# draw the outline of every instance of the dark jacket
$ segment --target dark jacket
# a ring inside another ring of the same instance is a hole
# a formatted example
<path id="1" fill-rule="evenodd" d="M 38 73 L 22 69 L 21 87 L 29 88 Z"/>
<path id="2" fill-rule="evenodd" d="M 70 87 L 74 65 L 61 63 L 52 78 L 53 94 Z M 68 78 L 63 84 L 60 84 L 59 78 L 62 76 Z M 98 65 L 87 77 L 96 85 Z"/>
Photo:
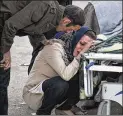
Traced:
<path id="1" fill-rule="evenodd" d="M 2 45 L 0 49 L 2 49 L 3 53 L 9 51 L 13 43 L 13 38 L 17 35 L 21 33 L 23 33 L 29 35 L 42 35 L 43 37 L 43 33 L 44 33 L 50 30 L 56 26 L 58 24 L 62 17 L 64 12 L 64 8 L 63 7 L 61 8 L 58 3 L 57 1 L 3 1 L 1 9 L 1 13 L 5 13 L 6 12 L 10 14 L 11 16 L 7 21 L 6 19 L 4 26 L 2 36 Z"/>
<path id="2" fill-rule="evenodd" d="M 95 31 L 97 35 L 100 33 L 100 30 L 97 18 L 93 4 L 90 2 L 89 1 L 87 5 L 84 9 L 85 21 L 85 22 L 84 26 L 88 26 L 89 27 L 94 31 Z"/>

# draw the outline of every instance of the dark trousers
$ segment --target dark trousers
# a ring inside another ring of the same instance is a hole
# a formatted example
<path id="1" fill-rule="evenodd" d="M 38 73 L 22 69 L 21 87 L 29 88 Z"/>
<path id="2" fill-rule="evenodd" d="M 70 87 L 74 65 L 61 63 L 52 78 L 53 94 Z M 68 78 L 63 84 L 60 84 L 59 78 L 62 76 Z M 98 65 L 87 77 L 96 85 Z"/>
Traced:
<path id="1" fill-rule="evenodd" d="M 9 84 L 10 78 L 10 69 L 6 70 L 5 70 L 2 68 L 0 68 L 0 115 L 7 115 L 8 113 L 8 93 L 7 89 Z"/>
<path id="2" fill-rule="evenodd" d="M 68 82 L 62 79 L 61 77 L 57 76 L 58 77 L 54 77 L 43 82 L 42 86 L 44 93 L 44 97 L 42 102 L 42 106 L 37 110 L 37 115 L 50 115 L 52 110 L 53 110 L 54 107 L 58 104 L 60 104 L 66 100 L 70 98 L 72 99 L 74 99 L 72 98 L 77 99 L 76 101 L 78 101 L 79 97 L 78 95 L 79 93 L 78 91 L 80 90 L 78 89 L 79 90 L 75 89 L 78 88 L 75 80 L 71 80 Z M 71 102 L 72 105 L 75 104 L 76 104 L 76 102 L 72 102 L 74 103 Z"/>
<path id="3" fill-rule="evenodd" d="M 6 70 L 5 70 L 2 68 L 0 68 L 0 115 L 7 115 L 8 113 L 8 90 L 7 89 L 9 84 L 10 78 L 10 69 Z M 1 33 L 2 27 L 2 22 L 1 21 L 3 20 L 0 20 L 0 47 L 1 45 L 1 39 L 2 31 Z M 0 51 L 0 62 L 3 58 L 3 55 Z"/>
<path id="4" fill-rule="evenodd" d="M 0 115 L 7 115 L 8 113 L 8 90 L 7 89 L 9 84 L 10 78 L 10 69 L 6 70 L 5 70 L 2 68 L 0 68 Z M 0 13 L 0 45 L 1 47 L 1 42 L 2 30 L 4 23 L 4 21 L 2 17 L 4 16 Z M 3 55 L 0 50 L 0 62 L 3 58 Z M 1 0 L 0 2 L 0 7 L 1 5 Z"/>

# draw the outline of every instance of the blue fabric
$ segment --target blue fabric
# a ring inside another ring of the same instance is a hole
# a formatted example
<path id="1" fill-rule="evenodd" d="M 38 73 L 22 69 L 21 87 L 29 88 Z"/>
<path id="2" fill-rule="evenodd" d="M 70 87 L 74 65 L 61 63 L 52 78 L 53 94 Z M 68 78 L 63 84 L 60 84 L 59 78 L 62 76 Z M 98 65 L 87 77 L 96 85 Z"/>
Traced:
<path id="1" fill-rule="evenodd" d="M 123 94 L 123 91 L 119 91 L 121 92 L 118 92 L 115 96 Z"/>
<path id="2" fill-rule="evenodd" d="M 60 32 L 56 33 L 54 37 L 57 39 L 58 39 L 64 34 L 66 33 L 64 32 Z"/>
<path id="3" fill-rule="evenodd" d="M 74 37 L 72 41 L 72 48 L 74 52 L 74 49 L 76 45 L 82 37 L 83 35 L 84 37 L 84 35 L 87 31 L 92 30 L 86 26 L 83 26 L 77 31 L 76 32 L 74 35 Z"/>

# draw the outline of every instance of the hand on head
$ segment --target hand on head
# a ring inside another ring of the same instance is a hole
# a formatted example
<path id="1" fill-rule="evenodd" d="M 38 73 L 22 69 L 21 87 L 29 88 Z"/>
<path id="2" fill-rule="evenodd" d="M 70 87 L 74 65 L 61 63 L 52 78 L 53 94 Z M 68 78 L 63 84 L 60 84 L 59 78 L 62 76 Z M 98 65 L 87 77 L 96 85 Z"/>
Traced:
<path id="1" fill-rule="evenodd" d="M 93 44 L 93 40 L 85 44 L 83 48 L 78 54 L 76 57 L 76 58 L 80 60 L 84 53 L 88 51 L 89 49 Z"/>

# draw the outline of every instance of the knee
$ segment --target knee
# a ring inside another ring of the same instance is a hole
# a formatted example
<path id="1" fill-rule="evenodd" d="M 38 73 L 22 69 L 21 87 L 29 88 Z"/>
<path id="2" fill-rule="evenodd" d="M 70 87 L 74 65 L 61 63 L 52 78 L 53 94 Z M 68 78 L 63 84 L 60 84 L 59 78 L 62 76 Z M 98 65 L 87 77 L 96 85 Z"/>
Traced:
<path id="1" fill-rule="evenodd" d="M 65 81 L 61 79 L 57 80 L 54 86 L 59 92 L 67 91 L 69 87 L 69 86 L 68 82 Z"/>

